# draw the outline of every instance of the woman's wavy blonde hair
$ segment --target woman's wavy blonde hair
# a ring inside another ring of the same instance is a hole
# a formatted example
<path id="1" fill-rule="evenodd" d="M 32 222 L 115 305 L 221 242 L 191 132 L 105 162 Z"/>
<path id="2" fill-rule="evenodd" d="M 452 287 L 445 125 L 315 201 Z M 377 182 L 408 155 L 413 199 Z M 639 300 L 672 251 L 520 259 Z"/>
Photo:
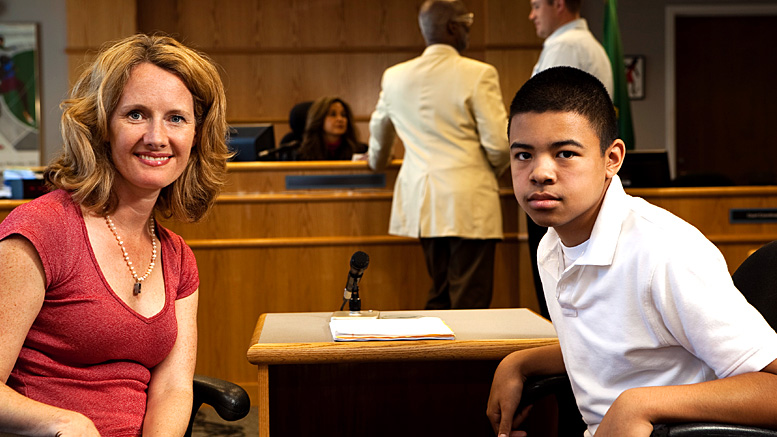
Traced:
<path id="1" fill-rule="evenodd" d="M 43 176 L 50 187 L 63 189 L 71 192 L 73 199 L 89 211 L 98 214 L 112 213 L 116 208 L 119 201 L 113 190 L 114 179 L 117 171 L 111 159 L 111 148 L 109 142 L 109 121 L 134 67 L 142 63 L 150 63 L 171 72 L 180 78 L 193 96 L 196 130 L 195 143 L 185 170 L 177 180 L 161 190 L 155 209 L 165 217 L 187 222 L 195 222 L 202 218 L 212 205 L 226 178 L 226 162 L 230 154 L 226 145 L 228 130 L 226 119 L 226 99 L 222 82 L 215 66 L 206 55 L 193 50 L 167 36 L 137 34 L 102 48 L 95 62 L 83 72 L 71 91 L 70 97 L 60 104 L 63 111 L 61 129 L 64 145 L 59 157 L 46 168 Z"/>

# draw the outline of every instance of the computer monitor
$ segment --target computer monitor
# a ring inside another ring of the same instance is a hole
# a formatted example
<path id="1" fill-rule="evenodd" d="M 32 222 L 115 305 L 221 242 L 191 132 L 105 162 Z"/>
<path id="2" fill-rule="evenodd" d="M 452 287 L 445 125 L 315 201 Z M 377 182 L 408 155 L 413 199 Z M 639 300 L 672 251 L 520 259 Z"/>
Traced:
<path id="1" fill-rule="evenodd" d="M 667 150 L 630 150 L 626 152 L 623 164 L 618 174 L 624 187 L 631 188 L 666 187 L 670 185 L 671 180 Z"/>
<path id="2" fill-rule="evenodd" d="M 250 125 L 236 125 L 230 126 L 230 136 L 227 144 L 230 150 L 236 152 L 235 156 L 230 160 L 239 162 L 252 161 L 256 161 L 259 153 L 261 151 L 275 148 L 274 128 L 272 124 L 252 124 Z"/>

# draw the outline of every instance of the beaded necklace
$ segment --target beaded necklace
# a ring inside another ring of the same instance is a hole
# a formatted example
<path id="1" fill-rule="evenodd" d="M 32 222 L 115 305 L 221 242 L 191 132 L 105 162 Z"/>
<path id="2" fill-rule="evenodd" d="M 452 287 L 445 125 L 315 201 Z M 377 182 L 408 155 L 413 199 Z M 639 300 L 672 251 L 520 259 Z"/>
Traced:
<path id="1" fill-rule="evenodd" d="M 150 276 L 154 268 L 157 255 L 157 241 L 155 235 L 155 229 L 153 217 L 150 217 L 148 227 L 152 241 L 152 252 L 151 259 L 145 274 L 141 277 L 138 276 L 125 248 L 123 241 L 118 234 L 114 224 L 110 216 L 106 214 L 105 219 L 106 223 L 116 239 L 121 250 L 125 261 L 135 282 L 133 289 L 133 295 L 136 296 L 141 293 L 141 283 Z"/>

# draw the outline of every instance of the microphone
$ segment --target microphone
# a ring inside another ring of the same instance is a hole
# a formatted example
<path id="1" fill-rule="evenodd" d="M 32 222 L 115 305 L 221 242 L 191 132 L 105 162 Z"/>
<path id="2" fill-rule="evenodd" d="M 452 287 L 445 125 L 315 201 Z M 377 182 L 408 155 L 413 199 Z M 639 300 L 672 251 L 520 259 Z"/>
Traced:
<path id="1" fill-rule="evenodd" d="M 369 255 L 362 251 L 357 251 L 352 256 L 350 262 L 350 267 L 343 295 L 343 302 L 339 310 L 333 314 L 332 319 L 340 318 L 357 317 L 378 318 L 379 312 L 370 310 L 366 311 L 361 311 L 361 302 L 359 294 L 359 283 L 365 271 L 369 264 Z M 349 301 L 349 311 L 342 311 L 346 301 Z"/>
<path id="2" fill-rule="evenodd" d="M 348 275 L 343 297 L 345 300 L 349 300 L 349 311 L 361 311 L 361 304 L 358 292 L 358 285 L 365 271 L 369 264 L 369 256 L 365 252 L 357 251 L 353 255 L 350 261 L 350 269 Z"/>
<path id="3" fill-rule="evenodd" d="M 257 153 L 257 161 L 282 160 L 282 161 L 291 160 L 291 159 L 287 157 L 284 160 L 283 154 L 288 153 L 298 148 L 301 145 L 297 142 L 288 143 L 282 144 L 275 148 L 263 150 Z"/>

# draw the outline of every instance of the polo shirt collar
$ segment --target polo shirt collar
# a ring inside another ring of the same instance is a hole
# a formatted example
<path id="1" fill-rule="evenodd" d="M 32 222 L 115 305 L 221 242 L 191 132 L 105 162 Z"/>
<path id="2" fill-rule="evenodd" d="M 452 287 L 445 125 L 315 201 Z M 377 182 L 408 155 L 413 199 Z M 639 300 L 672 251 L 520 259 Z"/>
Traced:
<path id="1" fill-rule="evenodd" d="M 629 197 L 623 189 L 619 176 L 615 175 L 606 191 L 604 199 L 589 239 L 590 243 L 585 253 L 576 261 L 575 265 L 594 265 L 603 266 L 612 265 L 623 222 L 628 214 L 627 202 Z M 548 265 L 548 272 L 556 272 L 561 254 L 560 238 L 554 228 L 549 228 L 546 236 L 552 243 L 551 250 L 547 251 L 544 257 L 539 263 Z"/>
<path id="2" fill-rule="evenodd" d="M 619 177 L 615 174 L 608 188 L 591 234 L 589 246 L 585 254 L 578 259 L 578 264 L 585 265 L 612 265 L 623 223 L 628 214 L 627 202 L 629 197 L 625 192 Z"/>

